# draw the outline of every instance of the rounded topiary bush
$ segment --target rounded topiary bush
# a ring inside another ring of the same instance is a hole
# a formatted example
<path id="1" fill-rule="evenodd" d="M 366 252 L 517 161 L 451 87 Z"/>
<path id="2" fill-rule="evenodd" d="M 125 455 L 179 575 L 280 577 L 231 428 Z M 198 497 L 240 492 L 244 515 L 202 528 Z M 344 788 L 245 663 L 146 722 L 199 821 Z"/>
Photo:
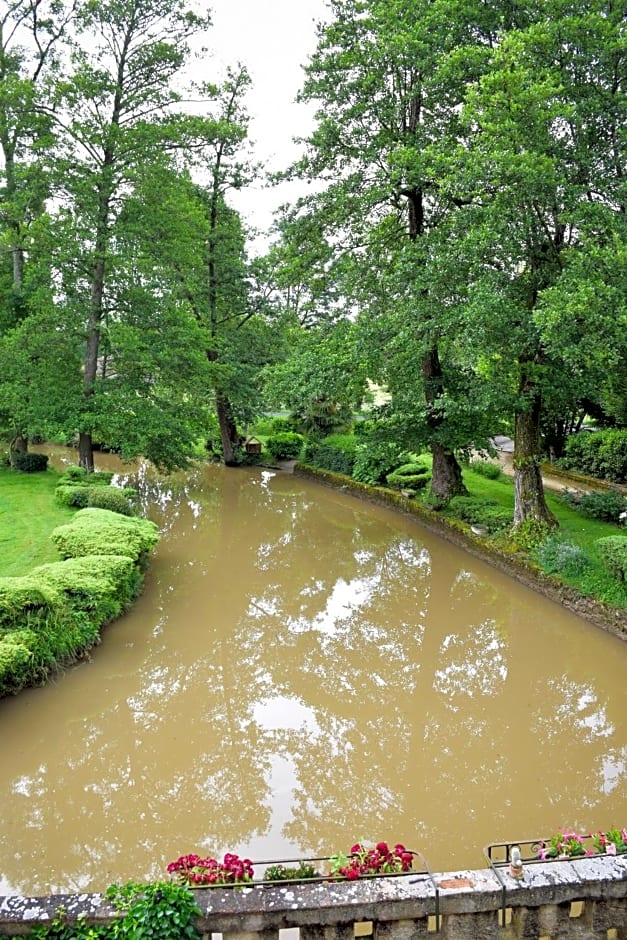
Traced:
<path id="1" fill-rule="evenodd" d="M 279 460 L 288 460 L 297 459 L 300 455 L 304 442 L 304 437 L 298 433 L 286 431 L 273 435 L 266 440 L 266 448 L 274 459 Z"/>
<path id="2" fill-rule="evenodd" d="M 416 490 L 424 488 L 431 479 L 431 475 L 429 467 L 419 462 L 415 461 L 400 466 L 386 477 L 386 482 L 391 488 L 399 490 Z"/>

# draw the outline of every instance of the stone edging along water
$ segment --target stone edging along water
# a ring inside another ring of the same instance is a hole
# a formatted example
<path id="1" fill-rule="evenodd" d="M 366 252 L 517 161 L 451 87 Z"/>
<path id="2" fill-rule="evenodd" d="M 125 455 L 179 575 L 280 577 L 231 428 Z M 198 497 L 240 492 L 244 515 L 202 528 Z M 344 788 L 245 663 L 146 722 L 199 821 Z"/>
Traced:
<path id="1" fill-rule="evenodd" d="M 415 519 L 426 528 L 491 565 L 496 569 L 571 611 L 596 626 L 601 628 L 627 642 L 627 610 L 607 606 L 593 598 L 580 595 L 572 588 L 557 581 L 530 562 L 498 550 L 484 538 L 473 535 L 463 523 L 444 517 L 420 503 L 404 496 L 399 492 L 358 482 L 349 477 L 299 463 L 294 466 L 294 473 L 382 506 L 393 508 Z"/>

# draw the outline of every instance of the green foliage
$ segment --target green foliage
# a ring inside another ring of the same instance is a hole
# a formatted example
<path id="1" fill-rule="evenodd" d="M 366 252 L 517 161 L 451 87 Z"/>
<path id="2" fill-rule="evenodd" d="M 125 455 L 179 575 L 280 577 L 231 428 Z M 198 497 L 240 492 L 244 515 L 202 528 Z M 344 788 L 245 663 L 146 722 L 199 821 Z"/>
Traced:
<path id="1" fill-rule="evenodd" d="M 600 432 L 580 432 L 569 437 L 566 443 L 564 455 L 559 462 L 562 467 L 594 477 L 622 484 L 627 478 L 627 430 L 607 430 Z"/>
<path id="2" fill-rule="evenodd" d="M 484 527 L 490 533 L 495 533 L 511 526 L 512 522 L 512 512 L 504 508 L 497 502 L 487 499 L 470 496 L 456 496 L 449 501 L 446 508 L 447 515 L 452 515 L 468 523 Z"/>
<path id="3" fill-rule="evenodd" d="M 113 885 L 106 891 L 106 898 L 124 915 L 115 926 L 115 937 L 136 940 L 147 938 L 154 940 L 171 940 L 175 937 L 190 940 L 200 940 L 200 935 L 194 925 L 194 919 L 201 913 L 190 890 L 186 886 L 171 882 L 164 882 L 143 885 L 130 883 L 121 886 Z"/>
<path id="4" fill-rule="evenodd" d="M 20 630 L 0 636 L 0 696 L 8 694 L 21 687 L 27 680 L 31 672 L 31 662 L 33 657 L 31 646 L 34 636 L 30 631 Z"/>
<path id="5" fill-rule="evenodd" d="M 394 489 L 401 489 L 416 490 L 424 488 L 431 478 L 430 467 L 422 463 L 417 461 L 405 464 L 399 467 L 385 478 L 388 485 Z"/>
<path id="6" fill-rule="evenodd" d="M 20 471 L 26 473 L 42 472 L 47 470 L 48 460 L 48 456 L 43 454 L 27 452 L 25 453 L 14 451 L 11 455 L 11 465 L 14 470 Z"/>
<path id="7" fill-rule="evenodd" d="M 112 885 L 107 889 L 105 897 L 119 912 L 119 916 L 109 924 L 99 925 L 89 925 L 84 919 L 70 921 L 64 908 L 59 909 L 53 922 L 49 925 L 36 925 L 30 935 L 37 940 L 110 940 L 125 938 L 129 940 L 172 940 L 177 937 L 189 940 L 200 940 L 200 935 L 194 925 L 194 918 L 201 913 L 190 890 L 184 886 L 170 882 L 143 885 L 130 883 L 122 886 Z"/>
<path id="8" fill-rule="evenodd" d="M 79 466 L 69 466 L 59 480 L 59 485 L 65 485 L 70 483 L 88 486 L 97 485 L 110 485 L 114 475 L 113 471 L 95 471 L 88 474 L 84 468 Z"/>
<path id="9" fill-rule="evenodd" d="M 487 478 L 495 480 L 502 476 L 502 471 L 500 465 L 491 461 L 474 459 L 470 461 L 469 468 L 472 472 Z"/>
<path id="10" fill-rule="evenodd" d="M 595 547 L 608 571 L 620 581 L 627 581 L 627 537 L 619 536 L 611 536 L 600 539 L 595 542 Z"/>
<path id="11" fill-rule="evenodd" d="M 133 503 L 137 496 L 137 491 L 131 488 L 123 488 L 111 486 L 99 485 L 88 487 L 88 497 L 87 506 L 91 508 L 103 508 L 123 515 L 130 516 L 134 515 L 136 511 Z"/>
<path id="12" fill-rule="evenodd" d="M 408 462 L 409 456 L 395 441 L 381 441 L 371 440 L 367 443 L 356 446 L 353 478 L 359 482 L 377 485 L 385 482 L 388 475 L 396 468 Z"/>
<path id="13" fill-rule="evenodd" d="M 89 488 L 87 485 L 77 484 L 61 484 L 55 489 L 55 497 L 62 505 L 79 509 L 86 508 L 88 504 Z"/>
<path id="14" fill-rule="evenodd" d="M 319 873 L 311 863 L 300 861 L 297 867 L 291 867 L 280 864 L 271 865 L 266 868 L 264 875 L 264 880 L 273 881 L 306 880 L 320 877 Z"/>
<path id="15" fill-rule="evenodd" d="M 0 635 L 7 631 L 12 631 L 26 625 L 38 630 L 45 625 L 46 621 L 58 611 L 60 603 L 60 596 L 57 590 L 32 574 L 21 577 L 8 577 L 0 578 Z"/>
<path id="16" fill-rule="evenodd" d="M 355 460 L 356 440 L 353 435 L 330 435 L 321 439 L 313 438 L 306 443 L 304 454 L 304 461 L 310 465 L 348 476 L 352 476 Z"/>
<path id="17" fill-rule="evenodd" d="M 64 559 L 87 555 L 121 555 L 129 557 L 135 562 L 142 562 L 159 540 L 157 526 L 152 522 L 143 518 L 127 517 L 106 509 L 87 508 L 77 512 L 70 523 L 56 528 L 52 534 L 52 538 Z"/>
<path id="18" fill-rule="evenodd" d="M 510 539 L 512 546 L 516 549 L 531 552 L 544 542 L 549 536 L 552 530 L 548 523 L 542 520 L 531 517 L 526 519 L 514 529 L 510 533 Z"/>
<path id="19" fill-rule="evenodd" d="M 304 442 L 304 437 L 298 433 L 292 432 L 281 432 L 268 438 L 266 442 L 266 448 L 275 460 L 285 460 L 298 459 L 302 450 Z"/>
<path id="20" fill-rule="evenodd" d="M 584 572 L 590 565 L 590 560 L 582 548 L 573 542 L 564 539 L 558 534 L 552 534 L 535 548 L 534 557 L 542 569 L 549 574 L 555 573 L 576 576 Z"/>
<path id="21" fill-rule="evenodd" d="M 125 555 L 104 555 L 86 554 L 82 557 L 68 558 L 64 561 L 41 566 L 33 570 L 31 577 L 61 595 L 67 609 L 78 615 L 86 613 L 90 622 L 89 631 L 97 633 L 104 624 L 116 618 L 129 607 L 139 588 L 141 581 L 141 574 L 133 559 Z"/>
<path id="22" fill-rule="evenodd" d="M 621 513 L 627 512 L 627 498 L 618 491 L 612 490 L 601 492 L 583 492 L 564 489 L 561 494 L 561 499 L 572 508 L 592 518 L 619 524 Z"/>

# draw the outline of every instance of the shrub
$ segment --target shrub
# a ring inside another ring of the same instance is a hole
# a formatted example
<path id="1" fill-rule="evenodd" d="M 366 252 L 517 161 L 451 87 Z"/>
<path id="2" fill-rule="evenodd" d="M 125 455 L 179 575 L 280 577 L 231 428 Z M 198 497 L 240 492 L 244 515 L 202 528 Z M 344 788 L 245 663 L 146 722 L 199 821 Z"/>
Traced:
<path id="1" fill-rule="evenodd" d="M 297 432 L 298 424 L 298 420 L 296 416 L 290 417 L 276 417 L 270 421 L 270 434 L 277 434 L 286 432 L 291 433 Z"/>
<path id="2" fill-rule="evenodd" d="M 395 442 L 382 441 L 378 442 L 372 441 L 371 442 L 357 445 L 355 453 L 355 462 L 353 472 L 353 478 L 359 482 L 375 485 L 385 482 L 387 475 L 393 472 L 399 466 L 408 462 L 410 456 Z"/>
<path id="3" fill-rule="evenodd" d="M 627 580 L 627 537 L 621 536 L 610 536 L 596 540 L 594 544 L 601 558 L 604 565 L 614 577 L 621 581 Z"/>
<path id="4" fill-rule="evenodd" d="M 496 502 L 475 497 L 455 496 L 448 503 L 448 511 L 457 517 L 471 524 L 480 525 L 484 527 L 491 533 L 497 532 L 511 525 L 512 521 L 512 512 L 502 507 Z"/>
<path id="5" fill-rule="evenodd" d="M 574 470 L 595 477 L 619 483 L 624 482 L 627 477 L 627 430 L 607 430 L 593 433 L 582 432 L 570 436 L 566 442 L 565 451 L 560 463 L 564 468 Z"/>
<path id="6" fill-rule="evenodd" d="M 0 638 L 0 696 L 6 695 L 16 691 L 24 685 L 28 678 L 31 668 L 31 663 L 33 656 L 31 646 L 34 641 L 34 634 L 28 630 L 20 630 L 8 634 Z"/>
<path id="7" fill-rule="evenodd" d="M 55 529 L 51 537 L 63 558 L 74 558 L 85 555 L 124 555 L 137 562 L 142 562 L 158 541 L 159 537 L 157 527 L 153 522 L 142 518 L 124 516 L 106 509 L 87 508 L 78 511 L 70 522 Z"/>
<path id="8" fill-rule="evenodd" d="M 131 488 L 122 488 L 111 486 L 88 486 L 88 493 L 87 506 L 93 508 L 103 508 L 127 516 L 131 516 L 135 515 L 135 509 L 133 503 L 137 495 L 137 491 Z"/>
<path id="9" fill-rule="evenodd" d="M 563 540 L 557 535 L 550 535 L 545 541 L 540 544 L 536 551 L 536 559 L 544 571 L 548 573 L 563 573 L 569 575 L 579 575 L 590 565 L 590 561 L 581 547 L 572 542 Z"/>
<path id="10" fill-rule="evenodd" d="M 51 615 L 57 611 L 60 601 L 58 592 L 34 577 L 28 575 L 23 577 L 12 577 L 0 578 L 0 633 L 14 630 L 21 626 L 37 627 L 44 624 Z"/>
<path id="11" fill-rule="evenodd" d="M 425 487 L 431 478 L 431 475 L 429 467 L 419 462 L 415 461 L 400 466 L 386 477 L 386 482 L 391 488 L 400 490 L 405 489 L 417 490 Z"/>
<path id="12" fill-rule="evenodd" d="M 491 480 L 495 480 L 502 476 L 502 471 L 499 464 L 490 461 L 477 459 L 471 461 L 469 464 L 469 468 L 472 472 Z"/>
<path id="13" fill-rule="evenodd" d="M 275 460 L 286 460 L 297 459 L 301 452 L 304 441 L 304 437 L 298 433 L 285 431 L 278 433 L 268 438 L 265 446 Z"/>
<path id="14" fill-rule="evenodd" d="M 47 470 L 48 460 L 48 456 L 44 454 L 32 453 L 13 452 L 11 455 L 11 466 L 16 470 L 23 472 L 41 472 Z"/>
<path id="15" fill-rule="evenodd" d="M 627 510 L 627 498 L 615 490 L 608 490 L 600 493 L 575 491 L 564 489 L 559 497 L 572 508 L 590 517 L 619 524 L 619 515 Z"/>
<path id="16" fill-rule="evenodd" d="M 88 502 L 89 488 L 85 485 L 61 484 L 55 488 L 55 497 L 57 501 L 64 505 L 81 509 L 86 507 Z"/>
<path id="17" fill-rule="evenodd" d="M 337 473 L 352 476 L 355 459 L 356 442 L 353 435 L 331 435 L 321 440 L 311 440 L 305 445 L 304 460 L 311 465 Z"/>
<path id="18" fill-rule="evenodd" d="M 69 466 L 59 481 L 59 485 L 72 484 L 78 484 L 86 486 L 91 485 L 110 485 L 114 475 L 112 471 L 95 471 L 87 475 L 85 468 L 78 466 Z"/>
<path id="19" fill-rule="evenodd" d="M 33 570 L 31 576 L 62 596 L 65 604 L 74 614 L 85 613 L 88 617 L 88 633 L 95 635 L 104 624 L 116 618 L 127 609 L 138 592 L 142 574 L 129 556 L 102 555 L 89 555 L 41 566 Z"/>

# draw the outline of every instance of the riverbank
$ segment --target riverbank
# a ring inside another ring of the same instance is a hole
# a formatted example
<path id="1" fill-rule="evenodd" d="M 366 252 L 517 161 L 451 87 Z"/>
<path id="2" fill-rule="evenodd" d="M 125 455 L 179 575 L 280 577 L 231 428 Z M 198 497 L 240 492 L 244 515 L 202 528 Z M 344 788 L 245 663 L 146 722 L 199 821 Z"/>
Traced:
<path id="1" fill-rule="evenodd" d="M 420 524 L 473 555 L 487 562 L 498 570 L 562 606 L 596 626 L 609 632 L 623 640 L 627 640 L 627 609 L 611 607 L 598 601 L 592 597 L 583 596 L 571 587 L 548 575 L 530 561 L 518 555 L 498 549 L 487 539 L 472 532 L 470 527 L 459 521 L 445 517 L 416 500 L 405 497 L 402 493 L 381 487 L 375 487 L 359 483 L 351 478 L 298 463 L 293 466 L 293 472 L 377 504 L 391 507 L 416 519 Z"/>

